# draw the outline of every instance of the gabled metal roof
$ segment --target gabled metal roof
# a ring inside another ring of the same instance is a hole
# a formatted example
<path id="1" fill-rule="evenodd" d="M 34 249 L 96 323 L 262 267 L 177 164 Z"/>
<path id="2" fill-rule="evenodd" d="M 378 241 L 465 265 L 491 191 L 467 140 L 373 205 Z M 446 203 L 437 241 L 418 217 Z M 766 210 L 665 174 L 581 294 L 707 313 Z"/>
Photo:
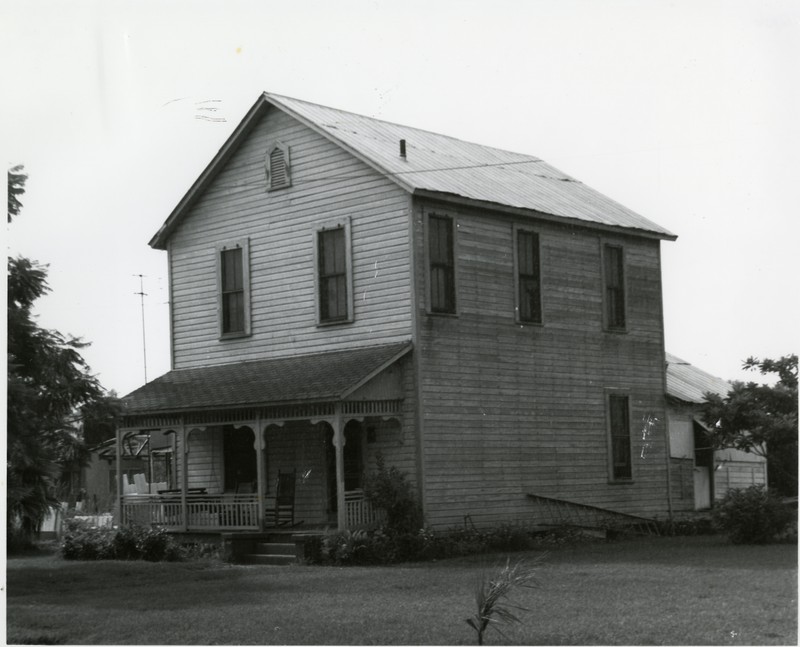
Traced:
<path id="1" fill-rule="evenodd" d="M 153 247 L 164 248 L 167 238 L 184 213 L 213 178 L 250 130 L 264 109 L 271 105 L 282 110 L 351 153 L 411 193 L 448 199 L 457 198 L 478 203 L 523 210 L 591 225 L 625 229 L 631 232 L 666 239 L 676 239 L 674 234 L 534 156 L 502 150 L 407 126 L 392 123 L 271 93 L 263 93 L 219 152 L 150 242 Z M 406 140 L 406 157 L 399 156 L 399 141 Z"/>
<path id="2" fill-rule="evenodd" d="M 701 404 L 705 401 L 704 394 L 710 392 L 725 396 L 731 388 L 731 384 L 721 378 L 716 377 L 671 354 L 666 353 L 666 373 L 667 395 L 684 402 Z"/>
<path id="3" fill-rule="evenodd" d="M 370 347 L 272 359 L 249 361 L 212 366 L 173 370 L 145 385 L 123 398 L 124 414 L 159 413 L 327 401 L 337 401 L 345 397 L 411 350 L 411 342 L 404 342 Z"/>

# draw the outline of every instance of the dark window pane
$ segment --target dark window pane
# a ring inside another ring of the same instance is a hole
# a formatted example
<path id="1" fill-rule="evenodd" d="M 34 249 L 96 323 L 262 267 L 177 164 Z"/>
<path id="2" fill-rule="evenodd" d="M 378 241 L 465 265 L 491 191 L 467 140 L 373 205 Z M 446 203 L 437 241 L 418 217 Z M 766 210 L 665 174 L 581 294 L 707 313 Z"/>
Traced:
<path id="1" fill-rule="evenodd" d="M 630 479 L 632 475 L 631 449 L 629 410 L 629 401 L 627 396 L 611 395 L 609 399 L 609 406 L 612 448 L 613 474 L 613 479 Z"/>
<path id="2" fill-rule="evenodd" d="M 537 233 L 519 231 L 517 241 L 518 285 L 519 316 L 521 321 L 541 323 L 541 289 L 539 273 L 539 242 Z"/>
<path id="3" fill-rule="evenodd" d="M 447 313 L 455 313 L 455 283 L 453 237 L 453 222 L 451 218 L 439 216 L 429 216 L 429 247 L 431 306 L 432 312 Z"/>
<path id="4" fill-rule="evenodd" d="M 245 332 L 244 293 L 243 252 L 241 248 L 221 251 L 222 315 L 222 333 Z"/>
<path id="5" fill-rule="evenodd" d="M 606 245 L 604 249 L 605 302 L 607 327 L 611 328 L 624 329 L 626 324 L 625 311 L 624 268 L 622 248 L 614 246 Z"/>
<path id="6" fill-rule="evenodd" d="M 345 229 L 341 227 L 319 232 L 318 237 L 320 317 L 322 321 L 331 321 L 347 319 L 348 315 L 347 275 Z"/>

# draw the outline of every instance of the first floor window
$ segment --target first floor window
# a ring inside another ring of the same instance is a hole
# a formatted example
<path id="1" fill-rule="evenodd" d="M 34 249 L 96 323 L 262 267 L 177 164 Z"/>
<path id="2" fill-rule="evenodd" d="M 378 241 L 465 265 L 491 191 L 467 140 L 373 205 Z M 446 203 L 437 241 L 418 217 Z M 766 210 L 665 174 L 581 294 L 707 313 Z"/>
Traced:
<path id="1" fill-rule="evenodd" d="M 608 399 L 610 436 L 611 474 L 612 480 L 617 481 L 630 480 L 632 476 L 631 444 L 629 410 L 629 397 L 625 395 L 611 394 Z"/>

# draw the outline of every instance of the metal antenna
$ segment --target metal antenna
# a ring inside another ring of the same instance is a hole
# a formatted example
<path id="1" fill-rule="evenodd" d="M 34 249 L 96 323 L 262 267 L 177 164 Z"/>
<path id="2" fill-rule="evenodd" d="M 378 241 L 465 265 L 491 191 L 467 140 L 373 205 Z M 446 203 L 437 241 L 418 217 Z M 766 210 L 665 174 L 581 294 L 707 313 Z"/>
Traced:
<path id="1" fill-rule="evenodd" d="M 147 372 L 146 349 L 145 323 L 144 300 L 145 293 L 143 291 L 143 281 L 144 275 L 140 274 L 135 274 L 132 276 L 138 276 L 140 280 L 140 291 L 133 293 L 140 296 L 142 319 L 142 334 L 143 354 L 144 376 L 144 382 L 147 383 Z"/>

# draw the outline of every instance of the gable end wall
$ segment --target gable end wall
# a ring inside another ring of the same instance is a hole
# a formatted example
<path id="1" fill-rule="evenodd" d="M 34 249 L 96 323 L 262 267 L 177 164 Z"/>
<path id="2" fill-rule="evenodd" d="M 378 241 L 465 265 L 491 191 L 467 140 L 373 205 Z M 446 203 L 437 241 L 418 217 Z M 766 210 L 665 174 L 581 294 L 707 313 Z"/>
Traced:
<path id="1" fill-rule="evenodd" d="M 408 196 L 402 189 L 332 143 L 277 109 L 268 110 L 169 239 L 169 260 L 172 283 L 173 356 L 175 369 L 255 359 L 319 352 L 406 340 L 411 336 L 408 233 Z M 317 326 L 314 251 L 314 232 L 325 223 L 348 218 L 351 228 L 354 318 L 353 323 Z M 217 308 L 216 246 L 247 237 L 250 245 L 251 315 L 252 335 L 243 338 L 220 341 Z M 268 143 L 279 139 L 291 152 L 292 187 L 267 192 L 264 165 Z"/>

